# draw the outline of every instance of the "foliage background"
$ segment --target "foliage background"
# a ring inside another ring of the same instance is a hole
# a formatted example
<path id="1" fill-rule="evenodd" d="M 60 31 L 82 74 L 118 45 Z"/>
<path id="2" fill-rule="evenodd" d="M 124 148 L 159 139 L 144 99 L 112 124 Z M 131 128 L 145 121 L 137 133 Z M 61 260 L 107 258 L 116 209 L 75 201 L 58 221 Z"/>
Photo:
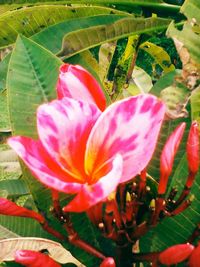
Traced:
<path id="1" fill-rule="evenodd" d="M 51 207 L 51 199 L 49 191 L 36 181 L 25 167 L 6 145 L 6 139 L 10 134 L 37 137 L 37 133 L 35 125 L 35 113 L 37 106 L 44 102 L 51 101 L 55 96 L 55 90 L 59 68 L 63 61 L 75 64 L 80 64 L 90 71 L 99 81 L 104 89 L 108 103 L 127 96 L 142 93 L 151 93 L 156 95 L 166 102 L 168 109 L 168 117 L 163 125 L 157 148 L 148 169 L 149 174 L 154 178 L 153 188 L 159 178 L 159 156 L 167 137 L 181 121 L 186 121 L 187 127 L 184 139 L 176 158 L 170 185 L 182 190 L 187 174 L 187 168 L 185 152 L 186 138 L 191 121 L 195 119 L 200 122 L 200 89 L 199 85 L 200 5 L 199 1 L 191 0 L 182 1 L 142 0 L 116 1 L 112 0 L 102 1 L 93 0 L 71 1 L 33 1 L 14 0 L 6 1 L 0 0 L 0 46 L 1 50 L 0 79 L 0 196 L 7 197 L 31 209 L 43 211 L 56 229 L 57 224 L 49 211 Z M 200 220 L 199 196 L 200 176 L 198 174 L 191 193 L 194 197 L 192 204 L 185 212 L 173 218 L 165 219 L 140 240 L 140 252 L 161 251 L 171 245 L 185 242 Z M 52 237 L 44 232 L 39 224 L 30 219 L 17 218 L 5 216 L 0 216 L 0 239 L 13 237 L 32 236 L 52 239 Z M 90 222 L 84 214 L 75 214 L 72 218 L 76 229 L 82 238 L 104 251 L 110 255 L 114 255 L 114 245 L 111 241 L 105 240 Z M 99 260 L 68 244 L 63 244 L 75 257 L 88 267 L 97 266 Z M 8 262 L 4 266 L 16 266 L 16 263 Z M 183 47 L 189 56 L 185 60 Z"/>

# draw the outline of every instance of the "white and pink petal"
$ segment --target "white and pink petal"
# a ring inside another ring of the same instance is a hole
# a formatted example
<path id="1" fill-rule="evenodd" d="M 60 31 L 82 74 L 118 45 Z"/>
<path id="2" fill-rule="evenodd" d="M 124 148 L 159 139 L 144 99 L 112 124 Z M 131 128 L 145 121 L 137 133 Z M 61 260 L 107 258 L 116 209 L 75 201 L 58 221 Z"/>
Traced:
<path id="1" fill-rule="evenodd" d="M 103 92 L 97 81 L 95 79 L 87 70 L 82 67 L 78 65 L 63 64 L 60 69 L 59 80 L 58 78 L 57 89 L 57 94 L 59 99 L 62 99 L 64 97 L 70 97 L 74 99 L 81 100 L 97 105 L 100 110 L 104 110 L 106 107 L 106 100 Z"/>
<path id="2" fill-rule="evenodd" d="M 49 187 L 58 191 L 69 193 L 73 194 L 79 192 L 82 186 L 80 177 L 73 176 L 73 173 L 71 173 L 65 169 L 62 169 L 50 156 L 45 150 L 42 145 L 40 141 L 36 141 L 26 137 L 19 137 L 17 136 L 9 138 L 8 143 L 16 152 L 22 159 L 33 174 L 40 182 Z"/>
<path id="3" fill-rule="evenodd" d="M 48 152 L 54 160 L 62 167 L 68 170 L 69 172 L 74 173 L 75 176 L 84 177 L 84 156 L 86 147 L 86 143 L 91 130 L 94 124 L 101 113 L 98 108 L 94 105 L 72 99 L 66 97 L 61 100 L 55 100 L 50 103 L 41 105 L 38 109 L 37 114 L 37 125 L 39 137 L 43 145 Z"/>
<path id="4" fill-rule="evenodd" d="M 102 173 L 101 169 L 111 162 L 117 153 L 121 154 L 123 158 L 123 172 L 121 182 L 127 181 L 142 171 L 146 167 L 152 156 L 155 148 L 160 129 L 165 113 L 165 105 L 155 97 L 151 95 L 140 95 L 135 97 L 131 97 L 120 101 L 113 104 L 104 111 L 95 124 L 89 136 L 87 143 L 85 159 L 85 170 L 88 175 L 92 176 L 94 180 L 99 178 L 99 173 Z"/>
<path id="5" fill-rule="evenodd" d="M 91 207 L 100 202 L 105 200 L 111 193 L 115 191 L 117 187 L 120 182 L 121 177 L 123 168 L 123 160 L 120 154 L 117 154 L 112 162 L 110 167 L 110 171 L 98 180 L 96 183 L 92 184 L 86 184 L 82 186 L 82 188 L 75 198 L 66 206 L 62 209 L 66 212 L 82 212 L 87 210 Z"/>

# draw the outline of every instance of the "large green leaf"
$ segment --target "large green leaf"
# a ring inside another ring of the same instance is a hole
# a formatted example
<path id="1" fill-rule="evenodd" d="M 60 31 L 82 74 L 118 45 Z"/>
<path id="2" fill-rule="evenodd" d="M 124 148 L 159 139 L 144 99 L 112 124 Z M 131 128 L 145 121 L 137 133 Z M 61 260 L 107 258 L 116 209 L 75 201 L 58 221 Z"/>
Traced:
<path id="1" fill-rule="evenodd" d="M 36 117 L 35 115 L 37 106 L 43 103 L 55 98 L 56 95 L 55 90 L 59 69 L 61 61 L 48 51 L 28 39 L 24 37 L 18 37 L 18 39 L 10 60 L 7 83 L 9 103 L 9 109 L 10 113 L 12 130 L 14 135 L 21 135 L 33 137 L 37 137 L 36 124 Z M 36 181 L 36 179 L 31 177 L 31 176 L 26 170 L 24 176 L 28 184 L 36 202 L 38 203 L 39 207 L 48 208 L 49 199 L 49 195 L 46 190 L 44 190 L 40 183 Z"/>
<path id="2" fill-rule="evenodd" d="M 0 16 L 0 47 L 4 47 L 15 42 L 17 35 L 20 33 L 28 37 L 36 33 L 53 24 L 63 21 L 67 19 L 76 18 L 95 15 L 100 14 L 108 14 L 118 12 L 112 9 L 100 7 L 71 7 L 60 5 L 44 5 L 42 6 L 38 6 L 28 7 L 11 11 L 4 13 Z"/>
<path id="3" fill-rule="evenodd" d="M 44 231 L 41 227 L 39 223 L 37 221 L 27 218 L 8 216 L 0 215 L 0 239 L 9 238 L 20 236 L 30 236 L 48 238 L 52 238 L 52 236 Z"/>
<path id="4" fill-rule="evenodd" d="M 9 102 L 9 107 L 11 119 L 11 123 L 13 134 L 18 135 L 22 134 L 27 136 L 36 137 L 37 133 L 36 134 L 35 116 L 34 118 L 37 106 L 44 102 L 50 101 L 56 97 L 55 89 L 61 61 L 48 51 L 23 36 L 19 36 L 12 54 L 9 66 L 7 83 Z"/>
<path id="5" fill-rule="evenodd" d="M 86 34 L 88 29 L 88 28 L 93 27 L 105 26 L 105 27 L 123 18 L 126 15 L 97 15 L 95 16 L 87 17 L 68 20 L 65 21 L 49 27 L 48 28 L 33 36 L 32 37 L 33 40 L 48 49 L 52 52 L 56 54 L 57 53 L 61 50 L 63 37 L 68 34 L 72 34 L 72 35 L 78 31 L 83 30 Z M 92 42 L 92 36 L 88 38 L 90 38 Z"/>
<path id="6" fill-rule="evenodd" d="M 145 19 L 128 17 L 119 20 L 113 23 L 108 25 L 104 25 L 96 26 L 81 30 L 75 31 L 66 35 L 63 40 L 63 44 L 62 49 L 59 55 L 65 57 L 69 57 L 84 50 L 106 42 L 110 41 L 129 36 L 130 35 L 138 34 L 146 32 L 150 32 L 165 29 L 168 25 L 170 20 L 158 18 L 149 18 Z"/>

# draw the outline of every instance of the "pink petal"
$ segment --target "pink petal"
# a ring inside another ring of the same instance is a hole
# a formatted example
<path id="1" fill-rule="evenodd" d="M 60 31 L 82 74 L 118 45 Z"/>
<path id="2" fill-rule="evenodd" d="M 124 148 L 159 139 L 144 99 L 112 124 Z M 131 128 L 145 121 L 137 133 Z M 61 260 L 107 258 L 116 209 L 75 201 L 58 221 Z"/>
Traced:
<path id="1" fill-rule="evenodd" d="M 98 106 L 100 110 L 104 110 L 106 107 L 106 100 L 102 90 L 98 83 L 90 73 L 79 65 L 73 65 L 65 64 L 61 66 L 60 70 L 59 81 L 58 79 L 57 90 L 58 98 L 60 99 L 67 96 L 78 100 L 82 100 L 88 102 L 88 103 L 92 103 Z"/>
<path id="2" fill-rule="evenodd" d="M 108 195 L 115 191 L 120 181 L 121 176 L 123 167 L 123 161 L 121 155 L 118 154 L 113 161 L 112 164 L 111 170 L 103 177 L 99 179 L 97 183 L 90 185 L 87 184 L 83 185 L 82 189 L 74 199 L 65 207 L 62 209 L 66 212 L 81 212 L 85 211 L 91 207 L 99 202 L 104 200 Z"/>
<path id="3" fill-rule="evenodd" d="M 165 192 L 169 176 L 171 174 L 174 160 L 174 158 L 176 154 L 180 144 L 185 128 L 186 124 L 185 123 L 181 123 L 170 136 L 167 141 L 163 149 L 160 160 L 160 180 L 158 188 L 158 193 L 160 194 L 164 194 Z"/>
<path id="4" fill-rule="evenodd" d="M 85 167 L 86 173 L 92 177 L 92 180 L 97 180 L 102 171 L 118 152 L 123 158 L 123 173 L 121 181 L 122 182 L 129 180 L 143 170 L 146 166 L 151 158 L 154 151 L 161 125 L 164 116 L 165 110 L 164 104 L 155 97 L 150 95 L 140 95 L 136 97 L 131 97 L 115 103 L 106 109 L 99 118 L 93 128 L 88 139 L 85 160 Z"/>
<path id="5" fill-rule="evenodd" d="M 95 105 L 86 103 L 69 98 L 66 97 L 61 100 L 56 100 L 48 104 L 44 104 L 39 107 L 37 113 L 37 119 L 38 133 L 41 141 L 46 150 L 51 155 L 55 162 L 57 162 L 64 168 L 70 172 L 75 178 L 80 180 L 80 182 L 84 182 L 85 173 L 84 170 L 84 157 L 87 139 L 94 124 L 101 113 Z"/>
<path id="6" fill-rule="evenodd" d="M 15 262 L 19 263 L 25 266 L 32 267 L 61 267 L 61 265 L 56 262 L 50 257 L 47 255 L 43 254 L 40 252 L 28 250 L 19 250 L 15 252 Z"/>
<path id="7" fill-rule="evenodd" d="M 8 143 L 16 152 L 22 159 L 36 177 L 41 182 L 47 186 L 56 190 L 68 193 L 76 193 L 80 190 L 81 186 L 73 176 L 68 172 L 60 167 L 48 154 L 43 147 L 40 141 L 35 141 L 30 138 L 24 137 L 12 137 L 8 139 Z"/>

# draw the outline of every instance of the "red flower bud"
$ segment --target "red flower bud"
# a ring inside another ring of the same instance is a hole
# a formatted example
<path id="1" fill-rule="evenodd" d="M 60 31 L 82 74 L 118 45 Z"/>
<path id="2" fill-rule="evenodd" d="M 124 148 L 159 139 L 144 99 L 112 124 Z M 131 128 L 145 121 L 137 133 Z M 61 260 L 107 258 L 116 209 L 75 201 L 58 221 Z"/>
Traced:
<path id="1" fill-rule="evenodd" d="M 105 259 L 104 259 L 100 266 L 101 267 L 116 267 L 116 265 L 114 259 L 110 257 L 109 257 Z"/>
<path id="2" fill-rule="evenodd" d="M 9 200 L 4 198 L 0 198 L 0 214 L 5 215 L 13 216 L 26 217 L 32 218 L 36 220 L 40 223 L 43 223 L 44 221 L 44 217 L 36 212 L 17 205 L 17 204 Z"/>
<path id="3" fill-rule="evenodd" d="M 188 243 L 186 244 L 180 244 L 172 246 L 160 253 L 159 258 L 158 258 L 160 263 L 164 264 L 168 266 L 176 264 L 181 262 L 187 259 L 190 255 L 194 249 L 194 246 Z"/>
<path id="4" fill-rule="evenodd" d="M 192 267 L 200 267 L 200 245 L 198 245 L 194 250 L 191 255 L 189 261 L 189 266 Z"/>
<path id="5" fill-rule="evenodd" d="M 158 192 L 159 194 L 163 194 L 165 193 L 168 180 L 169 177 L 172 171 L 173 164 L 175 155 L 176 155 L 178 149 L 184 132 L 186 124 L 185 123 L 181 123 L 170 136 L 167 141 L 164 147 L 161 155 L 160 164 L 160 180 L 158 188 Z"/>
<path id="6" fill-rule="evenodd" d="M 49 267 L 61 267 L 61 265 L 57 263 L 51 258 L 47 255 L 43 254 L 39 252 L 28 250 L 17 250 L 15 254 L 15 262 L 16 262 L 28 267 Z"/>
<path id="7" fill-rule="evenodd" d="M 200 159 L 199 150 L 199 144 L 200 146 L 199 139 L 199 133 L 198 126 L 197 122 L 193 122 L 190 129 L 188 138 L 187 143 L 187 156 L 189 172 L 196 174 L 198 172 Z"/>

